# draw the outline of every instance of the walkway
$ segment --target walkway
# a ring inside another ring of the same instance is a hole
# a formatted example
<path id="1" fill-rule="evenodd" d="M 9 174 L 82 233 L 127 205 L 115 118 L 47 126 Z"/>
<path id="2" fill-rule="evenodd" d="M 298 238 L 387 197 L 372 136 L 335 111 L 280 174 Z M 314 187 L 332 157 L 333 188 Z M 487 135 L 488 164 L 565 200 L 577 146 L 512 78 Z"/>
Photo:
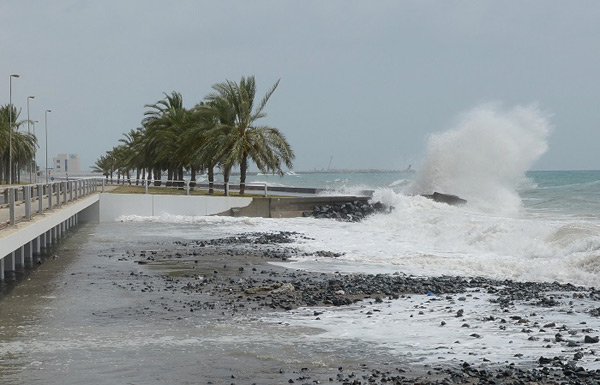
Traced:
<path id="1" fill-rule="evenodd" d="M 44 184 L 6 187 L 0 191 L 3 196 L 5 204 L 0 205 L 0 279 L 4 279 L 5 273 L 24 269 L 26 265 L 33 265 L 34 255 L 40 255 L 42 250 L 55 242 L 71 227 L 77 224 L 82 213 L 89 212 L 92 206 L 98 202 L 103 185 L 100 179 L 82 179 L 73 181 Z"/>
<path id="2" fill-rule="evenodd" d="M 69 181 L 27 185 L 11 186 L 0 188 L 0 201 L 4 202 L 0 206 L 0 237 L 2 237 L 2 231 L 6 228 L 24 221 L 28 221 L 38 215 L 42 215 L 47 211 L 52 210 L 65 205 L 93 192 L 104 191 L 104 187 L 101 182 L 101 179 L 81 179 Z"/>

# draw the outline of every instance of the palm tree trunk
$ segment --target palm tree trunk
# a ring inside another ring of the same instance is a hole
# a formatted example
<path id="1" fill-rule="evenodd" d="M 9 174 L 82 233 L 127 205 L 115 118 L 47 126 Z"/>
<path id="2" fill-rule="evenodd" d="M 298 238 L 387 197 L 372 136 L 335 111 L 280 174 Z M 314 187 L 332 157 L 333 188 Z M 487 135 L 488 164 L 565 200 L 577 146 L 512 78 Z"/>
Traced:
<path id="1" fill-rule="evenodd" d="M 196 185 L 196 175 L 197 171 L 196 167 L 192 165 L 190 169 L 190 188 L 192 188 L 193 189 Z"/>
<path id="2" fill-rule="evenodd" d="M 158 167 L 154 169 L 154 186 L 161 186 L 161 172 L 162 170 Z"/>
<path id="3" fill-rule="evenodd" d="M 212 165 L 208 167 L 208 174 L 209 194 L 212 195 L 214 194 L 214 165 L 213 167 Z"/>
<path id="4" fill-rule="evenodd" d="M 184 170 L 182 166 L 181 165 L 178 169 L 177 177 L 178 183 L 178 187 L 179 185 L 180 189 L 183 189 L 185 184 L 184 179 Z"/>
<path id="5" fill-rule="evenodd" d="M 167 187 L 172 186 L 174 177 L 173 169 L 170 167 L 168 167 L 167 172 L 167 178 L 166 185 Z"/>
<path id="6" fill-rule="evenodd" d="M 245 191 L 246 172 L 247 168 L 247 156 L 243 156 L 240 165 L 240 189 L 239 191 L 240 195 L 244 195 Z"/>
<path id="7" fill-rule="evenodd" d="M 227 167 L 223 170 L 224 188 L 224 194 L 225 196 L 229 196 L 229 183 L 230 169 L 231 168 Z"/>

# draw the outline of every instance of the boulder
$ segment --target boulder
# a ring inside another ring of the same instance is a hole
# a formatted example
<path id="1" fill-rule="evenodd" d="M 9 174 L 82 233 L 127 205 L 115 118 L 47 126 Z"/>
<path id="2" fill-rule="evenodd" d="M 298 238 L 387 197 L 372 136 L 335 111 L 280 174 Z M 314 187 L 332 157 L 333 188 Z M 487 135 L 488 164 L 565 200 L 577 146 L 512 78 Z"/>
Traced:
<path id="1" fill-rule="evenodd" d="M 342 221 L 357 222 L 374 213 L 382 213 L 391 211 L 392 207 L 387 207 L 380 202 L 372 204 L 360 201 L 353 201 L 355 202 L 339 203 L 334 203 L 329 205 L 315 206 L 312 212 L 304 212 L 302 216 L 307 217 L 334 219 Z"/>
<path id="2" fill-rule="evenodd" d="M 428 195 L 422 195 L 425 197 L 433 200 L 437 202 L 445 203 L 451 205 L 463 205 L 467 203 L 467 201 L 455 195 L 446 194 L 437 192 L 432 193 L 434 194 Z"/>

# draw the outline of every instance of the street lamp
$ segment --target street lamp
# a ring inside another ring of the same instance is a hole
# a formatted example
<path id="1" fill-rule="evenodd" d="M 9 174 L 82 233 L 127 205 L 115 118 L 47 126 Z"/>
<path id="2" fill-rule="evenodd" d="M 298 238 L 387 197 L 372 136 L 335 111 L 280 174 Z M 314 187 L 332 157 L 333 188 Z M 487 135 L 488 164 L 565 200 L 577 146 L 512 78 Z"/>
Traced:
<path id="1" fill-rule="evenodd" d="M 28 96 L 27 101 L 27 120 L 28 134 L 30 134 L 30 107 L 29 103 L 30 99 L 34 99 L 36 97 L 34 96 Z M 30 163 L 29 168 L 30 183 L 32 183 L 32 163 L 31 165 Z"/>
<path id="2" fill-rule="evenodd" d="M 28 133 L 30 133 L 30 115 L 29 110 L 30 112 L 30 107 L 29 103 L 30 99 L 34 99 L 36 97 L 34 96 L 28 96 L 27 101 L 27 115 L 28 129 Z"/>
<path id="3" fill-rule="evenodd" d="M 9 113 L 9 165 L 8 184 L 12 184 L 12 133 L 13 129 L 12 124 L 12 112 L 13 108 L 12 101 L 12 78 L 18 78 L 21 76 L 18 74 L 11 74 L 9 80 L 9 101 L 10 99 L 9 106 L 10 104 Z"/>
<path id="4" fill-rule="evenodd" d="M 48 183 L 48 140 L 47 121 L 47 113 L 52 112 L 52 111 L 48 109 L 46 110 L 45 111 L 45 159 L 46 179 L 46 183 Z"/>
<path id="5" fill-rule="evenodd" d="M 37 168 L 37 144 L 34 148 L 34 155 L 33 166 L 32 166 L 35 173 L 35 180 L 37 184 L 37 175 L 38 177 Z M 38 121 L 33 121 L 31 122 L 32 126 L 33 130 L 32 129 L 33 135 L 37 139 L 35 132 L 35 124 L 40 122 Z"/>

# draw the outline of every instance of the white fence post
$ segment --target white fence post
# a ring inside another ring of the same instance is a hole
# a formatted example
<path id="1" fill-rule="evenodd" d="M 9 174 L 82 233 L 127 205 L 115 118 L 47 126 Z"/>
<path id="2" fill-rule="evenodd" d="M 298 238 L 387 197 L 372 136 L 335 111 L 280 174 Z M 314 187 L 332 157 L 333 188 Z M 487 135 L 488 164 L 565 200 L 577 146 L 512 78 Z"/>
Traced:
<path id="1" fill-rule="evenodd" d="M 52 210 L 53 202 L 53 197 L 52 199 L 53 191 L 53 184 L 51 183 L 47 185 L 48 203 L 48 210 Z"/>
<path id="2" fill-rule="evenodd" d="M 15 224 L 15 189 L 11 187 L 10 187 L 8 191 L 9 215 L 9 220 L 10 226 L 14 226 Z"/>
<path id="3" fill-rule="evenodd" d="M 31 187 L 32 186 L 28 185 L 24 187 L 24 192 L 25 212 L 25 216 L 26 220 L 30 220 L 31 218 Z"/>
<path id="4" fill-rule="evenodd" d="M 66 205 L 67 203 L 67 192 L 68 182 L 62 182 L 63 196 L 63 205 Z"/>
<path id="5" fill-rule="evenodd" d="M 37 184 L 38 204 L 38 214 L 41 215 L 43 214 L 43 185 L 41 184 Z"/>

